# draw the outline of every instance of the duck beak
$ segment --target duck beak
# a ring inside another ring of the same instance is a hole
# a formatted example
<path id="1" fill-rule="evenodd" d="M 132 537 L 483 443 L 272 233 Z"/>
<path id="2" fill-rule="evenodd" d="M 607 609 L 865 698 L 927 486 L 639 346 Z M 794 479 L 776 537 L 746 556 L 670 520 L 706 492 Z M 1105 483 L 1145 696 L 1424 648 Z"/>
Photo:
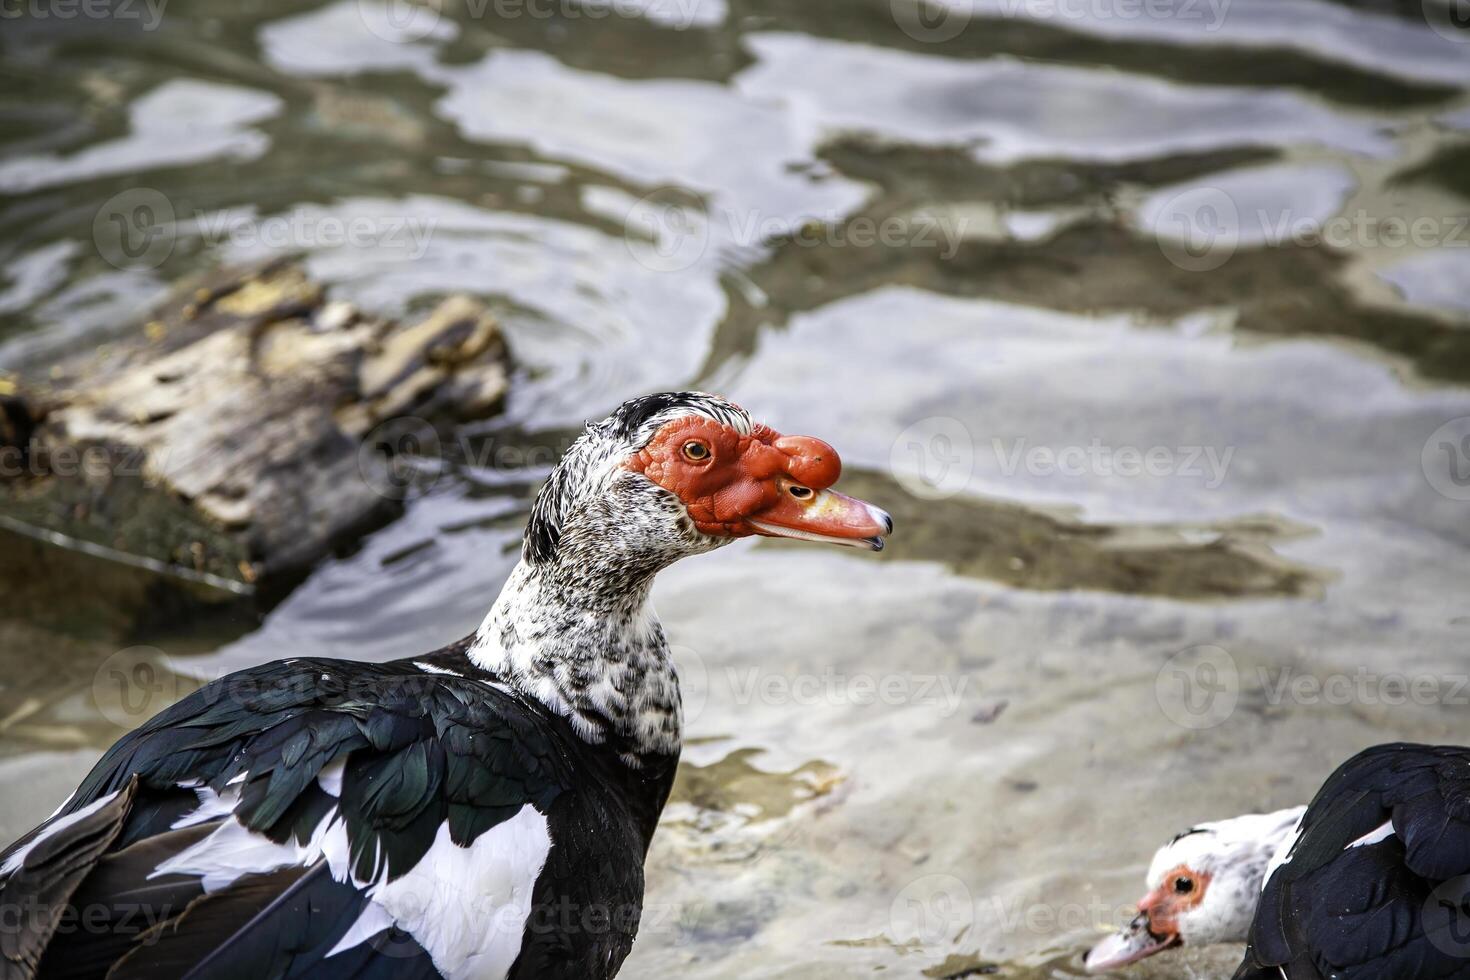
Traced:
<path id="1" fill-rule="evenodd" d="M 885 536 L 893 530 L 892 518 L 884 511 L 866 502 L 827 489 L 817 490 L 782 480 L 780 499 L 775 505 L 747 518 L 747 523 L 757 534 L 865 548 L 874 551 L 883 550 Z"/>
<path id="2" fill-rule="evenodd" d="M 1113 970 L 1138 961 L 1159 952 L 1180 944 L 1179 935 L 1157 936 L 1151 931 L 1148 913 L 1141 913 L 1135 917 L 1127 928 L 1106 938 L 1090 949 L 1084 957 L 1083 964 L 1088 973 L 1099 973 Z"/>

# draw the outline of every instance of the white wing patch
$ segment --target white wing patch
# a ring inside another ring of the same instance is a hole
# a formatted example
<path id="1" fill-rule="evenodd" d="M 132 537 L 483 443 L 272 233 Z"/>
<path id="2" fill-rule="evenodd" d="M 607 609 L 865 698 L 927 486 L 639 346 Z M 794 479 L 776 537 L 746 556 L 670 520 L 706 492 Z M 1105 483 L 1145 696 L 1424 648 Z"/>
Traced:
<path id="1" fill-rule="evenodd" d="M 8 876 L 20 868 L 29 854 L 41 843 L 62 830 L 93 814 L 115 798 L 120 791 L 115 791 L 92 802 L 74 813 L 54 819 L 40 830 L 33 839 L 12 853 L 0 867 L 0 876 Z"/>
<path id="2" fill-rule="evenodd" d="M 1394 829 L 1391 819 L 1380 826 L 1347 845 L 1344 850 L 1376 844 L 1394 835 Z"/>
<path id="3" fill-rule="evenodd" d="M 415 866 L 394 880 L 362 881 L 352 877 L 346 825 L 334 807 L 321 821 L 306 844 L 277 844 L 229 818 L 203 839 L 159 865 L 149 877 L 181 873 L 200 877 L 206 892 L 217 892 L 244 875 L 326 861 L 335 881 L 350 881 L 373 899 L 328 956 L 355 947 L 395 924 L 427 950 L 437 970 L 449 980 L 505 977 L 519 954 L 534 888 L 552 845 L 545 816 L 527 804 L 513 817 L 482 833 L 468 849 L 451 841 L 447 824 L 441 825 L 432 846 Z M 238 804 L 239 790 L 231 787 L 218 794 L 200 787 L 200 807 L 174 824 L 185 827 L 226 815 Z M 332 796 L 340 796 L 343 764 L 340 758 L 327 765 L 318 776 L 318 784 Z M 34 842 L 107 802 L 105 798 L 80 813 L 55 822 Z M 20 851 L 8 861 L 18 867 L 25 855 Z"/>
<path id="4" fill-rule="evenodd" d="M 317 782 L 320 788 L 329 795 L 340 799 L 342 791 L 342 784 L 345 767 L 345 755 L 338 757 L 330 762 L 318 773 Z"/>
<path id="5" fill-rule="evenodd" d="M 1279 868 L 1290 861 L 1291 852 L 1299 840 L 1302 834 L 1301 823 L 1306 811 L 1306 807 L 1301 807 L 1294 826 L 1290 834 L 1276 851 L 1267 864 L 1264 876 L 1261 883 L 1262 891 Z"/>
<path id="6" fill-rule="evenodd" d="M 176 820 L 171 825 L 171 829 L 179 829 L 222 818 L 232 813 L 239 800 L 239 789 L 227 787 L 223 793 L 217 793 L 206 786 L 184 787 L 193 788 L 200 801 L 200 807 Z"/>
<path id="7" fill-rule="evenodd" d="M 447 824 L 441 826 L 432 847 L 412 869 L 393 881 L 366 884 L 373 901 L 332 953 L 347 949 L 381 931 L 390 922 L 409 933 L 429 954 L 437 970 L 449 980 L 505 977 L 519 954 L 534 888 L 552 845 L 545 817 L 527 803 L 515 816 L 482 833 L 468 849 L 452 843 Z M 335 878 L 345 881 L 349 870 L 346 833 L 329 834 L 324 847 Z"/>
<path id="8" fill-rule="evenodd" d="M 150 879 L 169 874 L 193 875 L 201 878 L 204 890 L 211 893 L 224 889 L 244 875 L 269 872 L 283 867 L 312 865 L 321 859 L 324 838 L 335 831 L 345 837 L 345 829 L 334 807 L 321 821 L 306 844 L 299 844 L 293 839 L 281 845 L 248 829 L 234 819 L 228 819 L 206 837 L 163 862 L 149 875 Z"/>
<path id="9" fill-rule="evenodd" d="M 463 677 L 464 675 L 453 670 L 436 666 L 422 661 L 415 661 L 414 666 L 427 673 L 453 676 L 458 677 Z"/>

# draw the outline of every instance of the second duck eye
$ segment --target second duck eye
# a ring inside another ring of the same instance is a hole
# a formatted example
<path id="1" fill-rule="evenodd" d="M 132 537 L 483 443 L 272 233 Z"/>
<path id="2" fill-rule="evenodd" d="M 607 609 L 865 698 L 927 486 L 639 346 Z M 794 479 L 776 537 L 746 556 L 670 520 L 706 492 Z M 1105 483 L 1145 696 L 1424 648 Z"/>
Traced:
<path id="1" fill-rule="evenodd" d="M 685 458 L 692 462 L 701 462 L 708 459 L 711 455 L 709 447 L 701 442 L 695 441 L 688 441 L 682 448 L 682 453 Z"/>
<path id="2" fill-rule="evenodd" d="M 1174 890 L 1180 894 L 1188 894 L 1193 891 L 1194 883 L 1190 878 L 1180 876 L 1174 880 Z"/>

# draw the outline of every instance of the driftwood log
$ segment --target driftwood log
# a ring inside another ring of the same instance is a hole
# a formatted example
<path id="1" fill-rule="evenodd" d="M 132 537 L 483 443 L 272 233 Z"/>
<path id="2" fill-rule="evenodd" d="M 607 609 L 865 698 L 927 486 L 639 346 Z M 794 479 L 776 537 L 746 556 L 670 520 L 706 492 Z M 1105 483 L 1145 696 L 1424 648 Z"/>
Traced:
<path id="1" fill-rule="evenodd" d="M 234 593 L 269 593 L 293 581 L 329 552 L 394 517 L 413 481 L 402 470 L 416 440 L 433 439 L 433 427 L 488 416 L 500 409 L 508 384 L 507 351 L 496 320 L 480 302 L 465 296 L 449 296 L 424 318 L 407 323 L 367 315 L 345 301 L 333 300 L 291 262 L 247 270 L 221 270 L 176 295 L 127 336 L 52 366 L 43 377 L 0 378 L 0 528 L 149 567 Z"/>

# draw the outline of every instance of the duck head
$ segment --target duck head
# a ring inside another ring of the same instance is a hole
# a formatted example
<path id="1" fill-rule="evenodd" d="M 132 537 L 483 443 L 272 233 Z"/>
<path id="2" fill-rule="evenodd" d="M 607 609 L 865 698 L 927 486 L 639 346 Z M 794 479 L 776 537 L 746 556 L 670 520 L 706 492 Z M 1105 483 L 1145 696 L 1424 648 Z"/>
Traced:
<path id="1" fill-rule="evenodd" d="M 1183 832 L 1155 853 L 1148 872 L 1147 893 L 1138 903 L 1138 914 L 1127 928 L 1101 941 L 1086 954 L 1083 964 L 1091 974 L 1115 969 L 1177 946 L 1230 942 L 1246 943 L 1261 891 L 1279 853 L 1284 857 L 1305 807 L 1297 807 L 1266 814 L 1251 814 L 1228 820 L 1202 824 Z"/>
<path id="2" fill-rule="evenodd" d="M 676 561 L 750 535 L 786 537 L 879 550 L 893 523 L 885 511 L 831 490 L 842 469 L 836 451 L 817 438 L 781 435 L 722 397 L 681 391 L 631 399 L 601 422 L 591 423 L 564 456 L 539 493 L 526 529 L 522 557 L 474 638 L 468 654 L 475 664 L 569 720 L 576 734 L 595 744 L 614 739 L 629 766 L 670 766 L 677 757 L 683 723 L 676 669 L 648 596 L 657 571 Z"/>
<path id="3" fill-rule="evenodd" d="M 539 494 L 526 535 L 523 558 L 531 564 L 591 560 L 591 549 L 629 570 L 654 571 L 680 558 L 710 550 L 742 536 L 765 535 L 880 550 L 893 520 L 881 509 L 830 489 L 841 474 L 841 462 L 833 447 L 814 437 L 784 435 L 752 418 L 744 409 L 718 396 L 694 391 L 648 395 L 627 401 L 606 419 L 590 424 L 570 448 Z"/>

